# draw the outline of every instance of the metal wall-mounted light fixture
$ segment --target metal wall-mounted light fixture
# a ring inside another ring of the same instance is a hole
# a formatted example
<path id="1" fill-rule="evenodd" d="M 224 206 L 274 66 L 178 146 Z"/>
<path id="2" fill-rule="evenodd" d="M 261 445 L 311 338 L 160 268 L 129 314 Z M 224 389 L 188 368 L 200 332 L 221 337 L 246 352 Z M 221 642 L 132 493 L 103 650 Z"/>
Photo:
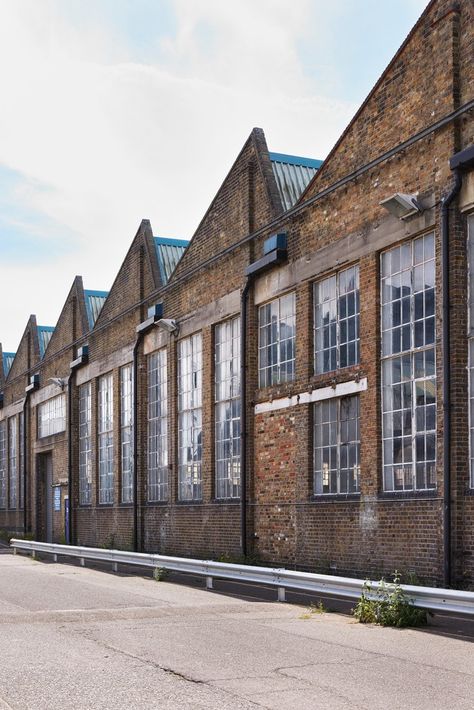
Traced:
<path id="1" fill-rule="evenodd" d="M 67 380 L 59 377 L 51 377 L 47 380 L 52 382 L 63 391 L 66 384 Z"/>
<path id="2" fill-rule="evenodd" d="M 179 330 L 179 324 L 174 319 L 162 318 L 157 321 L 156 325 L 164 330 L 169 333 L 173 333 L 177 337 Z"/>
<path id="3" fill-rule="evenodd" d="M 137 334 L 144 333 L 150 330 L 152 326 L 157 324 L 162 317 L 163 313 L 163 303 L 158 303 L 149 307 L 147 311 L 147 319 L 139 324 L 136 328 Z"/>
<path id="4" fill-rule="evenodd" d="M 395 193 L 395 194 L 379 203 L 383 207 L 391 214 L 400 219 L 405 219 L 423 211 L 423 207 L 418 200 L 416 195 L 412 194 Z"/>

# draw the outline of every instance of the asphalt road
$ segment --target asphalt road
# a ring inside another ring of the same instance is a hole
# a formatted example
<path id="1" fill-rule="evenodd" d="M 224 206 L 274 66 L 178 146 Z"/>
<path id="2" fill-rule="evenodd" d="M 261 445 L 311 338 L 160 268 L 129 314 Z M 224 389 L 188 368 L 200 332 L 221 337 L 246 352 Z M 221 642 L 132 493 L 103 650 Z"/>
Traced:
<path id="1" fill-rule="evenodd" d="M 304 607 L 267 601 L 248 595 L 244 598 L 150 578 L 112 573 L 70 565 L 38 562 L 18 555 L 0 554 L 0 709 L 136 709 L 256 708 L 345 710 L 362 708 L 383 709 L 473 710 L 474 702 L 474 638 L 462 621 L 437 619 L 428 630 L 394 630 L 356 624 L 349 616 L 332 613 L 308 613 Z"/>

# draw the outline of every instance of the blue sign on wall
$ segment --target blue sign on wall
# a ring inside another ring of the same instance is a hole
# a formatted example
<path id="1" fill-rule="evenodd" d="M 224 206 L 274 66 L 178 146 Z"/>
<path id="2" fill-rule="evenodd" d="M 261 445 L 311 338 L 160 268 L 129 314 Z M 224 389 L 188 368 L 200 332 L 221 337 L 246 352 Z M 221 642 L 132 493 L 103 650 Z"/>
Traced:
<path id="1" fill-rule="evenodd" d="M 57 487 L 54 487 L 54 511 L 60 511 L 61 509 L 61 490 L 59 486 L 55 486 Z"/>

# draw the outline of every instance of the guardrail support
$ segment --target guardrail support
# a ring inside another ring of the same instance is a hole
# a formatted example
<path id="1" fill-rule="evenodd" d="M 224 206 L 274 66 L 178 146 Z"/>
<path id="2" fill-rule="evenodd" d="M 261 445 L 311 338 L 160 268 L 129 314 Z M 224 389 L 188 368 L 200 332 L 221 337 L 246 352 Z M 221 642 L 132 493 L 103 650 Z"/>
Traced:
<path id="1" fill-rule="evenodd" d="M 161 568 L 180 573 L 191 574 L 205 579 L 205 589 L 212 590 L 214 578 L 255 584 L 276 589 L 279 602 L 286 602 L 286 591 L 313 593 L 316 599 L 325 596 L 333 596 L 357 601 L 363 590 L 365 580 L 302 572 L 291 570 L 217 562 L 212 560 L 201 560 L 167 556 L 152 553 L 142 553 L 46 543 L 38 541 L 12 539 L 10 545 L 14 553 L 23 551 L 36 559 L 48 554 L 53 556 L 55 561 L 63 555 L 78 559 L 81 566 L 85 567 L 87 560 L 104 562 L 112 566 L 113 570 L 117 571 L 118 565 L 135 565 L 154 569 Z M 435 612 L 460 614 L 474 616 L 474 592 L 402 584 L 401 588 L 415 606 L 427 609 Z M 379 587 L 379 582 L 370 582 L 373 595 Z"/>
<path id="2" fill-rule="evenodd" d="M 57 554 L 53 554 L 53 562 L 57 563 L 58 559 L 58 555 Z"/>

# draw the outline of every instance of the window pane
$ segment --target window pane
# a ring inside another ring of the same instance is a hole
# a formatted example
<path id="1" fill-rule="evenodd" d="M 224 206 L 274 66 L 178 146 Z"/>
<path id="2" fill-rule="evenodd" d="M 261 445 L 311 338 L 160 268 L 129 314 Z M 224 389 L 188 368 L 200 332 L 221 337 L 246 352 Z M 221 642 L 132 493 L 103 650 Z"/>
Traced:
<path id="1" fill-rule="evenodd" d="M 314 360 L 316 373 L 328 372 L 339 368 L 357 364 L 359 360 L 359 266 L 355 266 L 314 284 Z"/>
<path id="2" fill-rule="evenodd" d="M 330 494 L 355 493 L 359 492 L 360 460 L 359 413 L 359 395 L 354 396 L 317 402 L 314 407 L 314 494 Z"/>
<path id="3" fill-rule="evenodd" d="M 89 505 L 91 501 L 92 471 L 92 439 L 91 434 L 92 412 L 91 384 L 90 382 L 80 386 L 79 391 L 79 505 Z"/>
<path id="4" fill-rule="evenodd" d="M 129 503 L 133 501 L 133 377 L 132 364 L 121 368 L 120 373 L 121 421 L 121 497 L 122 503 Z"/>
<path id="5" fill-rule="evenodd" d="M 98 425 L 99 465 L 99 503 L 112 503 L 114 498 L 114 463 L 113 440 L 113 378 L 112 373 L 99 378 L 98 383 Z"/>
<path id="6" fill-rule="evenodd" d="M 386 358 L 382 363 L 382 386 L 384 489 L 390 491 L 434 488 L 435 484 L 436 391 L 435 372 L 435 351 L 432 346 L 435 340 L 434 239 L 432 234 L 414 240 L 383 254 L 381 258 L 381 299 L 382 357 Z"/>
<path id="7" fill-rule="evenodd" d="M 202 496 L 202 476 L 201 472 L 202 456 L 202 412 L 201 408 L 202 396 L 202 342 L 201 333 L 182 339 L 178 344 L 178 443 L 179 485 L 178 496 L 180 500 L 200 500 Z"/>
<path id="8" fill-rule="evenodd" d="M 148 356 L 148 436 L 148 446 L 147 450 L 148 470 L 147 501 L 152 502 L 168 500 L 168 432 L 167 373 L 167 352 L 165 348 Z"/>
<path id="9" fill-rule="evenodd" d="M 240 317 L 218 325 L 215 329 L 215 461 L 216 483 L 215 494 L 216 498 L 233 498 L 240 497 Z"/>
<path id="10" fill-rule="evenodd" d="M 259 386 L 264 387 L 293 380 L 295 371 L 295 339 L 296 317 L 295 293 L 290 293 L 259 308 Z"/>

